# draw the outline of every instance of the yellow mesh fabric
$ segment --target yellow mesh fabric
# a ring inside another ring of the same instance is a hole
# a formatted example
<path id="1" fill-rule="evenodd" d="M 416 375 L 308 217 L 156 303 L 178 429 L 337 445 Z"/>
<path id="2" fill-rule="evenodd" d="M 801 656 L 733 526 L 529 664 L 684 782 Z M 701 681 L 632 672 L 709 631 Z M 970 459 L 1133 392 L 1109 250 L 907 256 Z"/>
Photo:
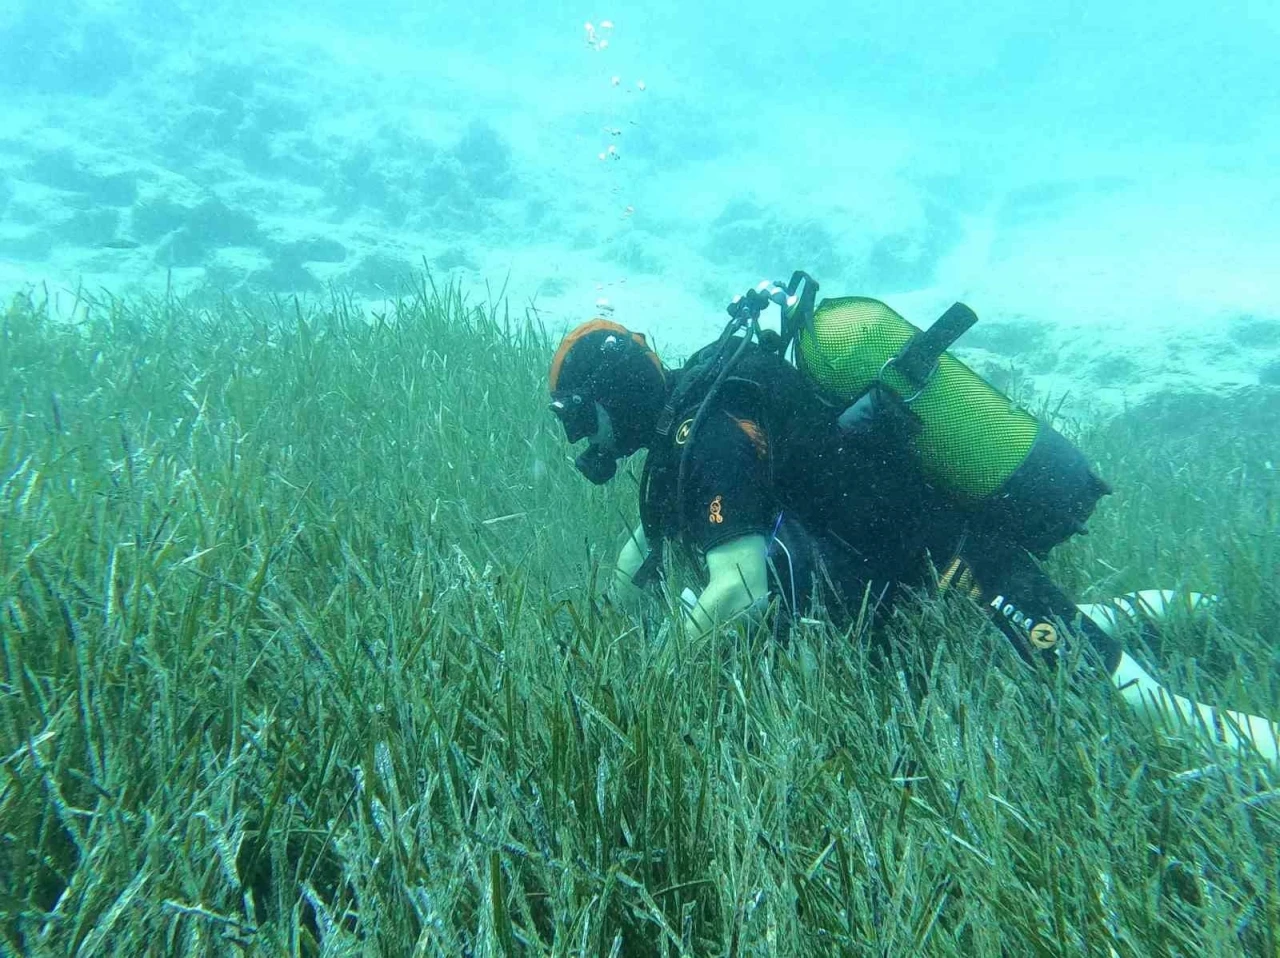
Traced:
<path id="1" fill-rule="evenodd" d="M 876 379 L 883 365 L 899 351 L 917 330 L 912 325 L 880 301 L 860 297 L 848 297 L 834 300 L 823 300 L 816 309 L 811 323 L 801 328 L 797 353 L 798 365 L 825 391 L 844 400 L 851 400 L 866 390 Z"/>
<path id="2" fill-rule="evenodd" d="M 1030 413 L 1013 406 L 1005 396 L 950 354 L 943 354 L 938 369 L 910 407 L 920 419 L 923 427 L 912 443 L 926 471 L 954 492 L 981 499 L 995 493 L 1022 464 L 1035 441 L 1040 425 Z M 840 399 L 851 402 L 875 382 L 886 362 L 898 353 L 918 329 L 882 302 L 862 297 L 848 297 L 820 302 L 811 324 L 800 331 L 797 352 L 797 364 L 821 389 Z M 891 367 L 883 373 L 883 381 L 902 398 L 910 398 L 917 389 Z"/>

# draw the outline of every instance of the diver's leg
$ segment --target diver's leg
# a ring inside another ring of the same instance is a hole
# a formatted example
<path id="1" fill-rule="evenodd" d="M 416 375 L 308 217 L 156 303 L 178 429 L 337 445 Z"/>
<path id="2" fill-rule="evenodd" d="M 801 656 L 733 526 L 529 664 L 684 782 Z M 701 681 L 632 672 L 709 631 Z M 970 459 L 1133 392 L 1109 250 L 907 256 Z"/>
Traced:
<path id="1" fill-rule="evenodd" d="M 1082 636 L 1100 657 L 1107 676 L 1133 710 L 1168 733 L 1191 729 L 1210 740 L 1236 750 L 1255 751 L 1272 764 L 1280 764 L 1280 728 L 1271 720 L 1237 711 L 1216 708 L 1170 692 L 1125 651 L 1116 637 L 1117 609 L 1127 616 L 1145 611 L 1164 613 L 1178 594 L 1154 590 L 1136 593 L 1112 607 L 1076 606 L 1024 552 L 979 551 L 955 562 L 939 580 L 958 585 L 963 579 L 973 597 L 983 604 L 996 624 L 1025 655 L 1056 656 L 1065 652 L 1070 636 Z M 1207 597 L 1194 595 L 1201 604 Z"/>
<path id="2" fill-rule="evenodd" d="M 1000 547 L 971 548 L 953 559 L 938 576 L 941 589 L 964 592 L 981 605 L 995 624 L 1027 660 L 1041 659 L 1050 664 L 1067 651 L 1073 638 L 1084 639 L 1110 675 L 1120 661 L 1121 649 L 1115 638 L 1080 610 L 1072 600 L 1039 566 L 1026 551 Z"/>

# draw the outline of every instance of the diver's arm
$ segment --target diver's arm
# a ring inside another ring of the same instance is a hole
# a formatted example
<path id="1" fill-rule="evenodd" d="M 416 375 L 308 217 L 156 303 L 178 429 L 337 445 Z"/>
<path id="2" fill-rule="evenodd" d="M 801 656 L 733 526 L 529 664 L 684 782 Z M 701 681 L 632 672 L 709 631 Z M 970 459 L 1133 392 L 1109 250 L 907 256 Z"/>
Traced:
<path id="1" fill-rule="evenodd" d="M 635 583 L 634 578 L 644 563 L 649 548 L 642 526 L 637 526 L 628 536 L 620 552 L 612 577 L 612 593 L 622 606 L 635 610 L 641 606 L 646 596 L 645 591 Z"/>
<path id="2" fill-rule="evenodd" d="M 1237 750 L 1254 750 L 1272 764 L 1280 764 L 1280 745 L 1277 724 L 1264 718 L 1233 710 L 1219 709 L 1170 692 L 1124 651 L 1110 677 L 1124 701 L 1145 719 L 1169 733 L 1190 729 Z M 1108 605 L 1080 605 L 1080 610 L 1106 632 L 1114 636 L 1121 616 L 1133 617 L 1142 612 L 1154 618 L 1161 618 L 1172 601 L 1185 602 L 1192 608 L 1213 603 L 1214 599 L 1197 593 L 1181 594 L 1166 590 L 1145 590 L 1119 599 Z"/>
<path id="3" fill-rule="evenodd" d="M 767 599 L 768 589 L 765 535 L 752 534 L 734 538 L 707 551 L 706 560 L 709 576 L 708 585 L 688 610 L 686 623 L 700 632 L 750 609 L 756 603 Z"/>

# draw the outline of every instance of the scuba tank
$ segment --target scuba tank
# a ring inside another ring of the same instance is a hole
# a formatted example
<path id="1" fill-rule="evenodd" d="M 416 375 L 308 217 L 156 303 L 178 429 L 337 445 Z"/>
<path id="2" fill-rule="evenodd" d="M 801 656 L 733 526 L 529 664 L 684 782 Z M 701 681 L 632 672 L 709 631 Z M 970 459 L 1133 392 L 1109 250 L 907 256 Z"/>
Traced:
<path id="1" fill-rule="evenodd" d="M 1099 499 L 1110 492 L 1080 451 L 1049 424 L 1014 404 L 990 383 L 946 351 L 978 318 L 968 307 L 958 302 L 924 332 L 878 300 L 862 297 L 825 299 L 813 307 L 817 283 L 797 272 L 788 288 L 793 294 L 800 281 L 807 281 L 806 295 L 794 296 L 783 311 L 783 342 L 793 348 L 793 360 L 828 402 L 843 410 L 838 419 L 841 428 L 852 435 L 896 437 L 905 444 L 926 475 L 960 505 L 970 509 L 980 530 L 1017 543 L 1040 557 L 1073 534 L 1082 532 Z"/>

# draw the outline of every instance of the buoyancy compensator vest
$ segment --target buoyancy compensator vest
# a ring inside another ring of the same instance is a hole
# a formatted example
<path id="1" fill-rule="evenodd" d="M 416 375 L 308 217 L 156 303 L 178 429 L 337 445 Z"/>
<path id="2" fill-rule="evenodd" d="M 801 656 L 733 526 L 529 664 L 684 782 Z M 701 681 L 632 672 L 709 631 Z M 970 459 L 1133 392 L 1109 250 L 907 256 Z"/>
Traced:
<path id="1" fill-rule="evenodd" d="M 792 489 L 797 471 L 804 471 L 803 452 L 821 451 L 838 443 L 832 408 L 826 406 L 811 382 L 793 365 L 766 344 L 734 336 L 723 353 L 716 342 L 695 352 L 673 376 L 674 386 L 668 412 L 647 452 L 641 480 L 641 517 L 647 539 L 652 541 L 666 533 L 677 533 L 680 524 L 674 511 L 684 502 L 681 473 L 686 452 L 695 448 L 698 413 L 712 405 L 750 418 L 767 438 L 765 457 L 771 480 Z M 732 359 L 732 367 L 722 380 L 719 375 Z M 712 382 L 718 382 L 714 395 L 710 394 Z"/>

